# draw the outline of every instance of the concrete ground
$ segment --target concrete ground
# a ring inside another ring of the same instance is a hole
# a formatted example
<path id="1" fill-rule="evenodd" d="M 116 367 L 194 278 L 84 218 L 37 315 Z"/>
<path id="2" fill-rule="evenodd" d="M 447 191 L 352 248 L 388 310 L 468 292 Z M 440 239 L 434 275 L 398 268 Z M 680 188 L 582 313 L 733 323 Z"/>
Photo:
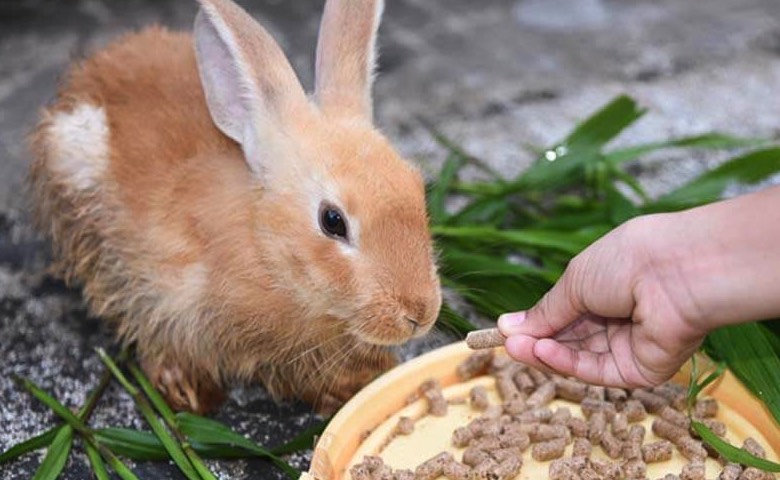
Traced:
<path id="1" fill-rule="evenodd" d="M 738 135 L 780 137 L 780 3 L 776 0 L 492 0 L 388 0 L 381 36 L 381 58 L 375 92 L 378 123 L 408 157 L 419 163 L 433 175 L 445 156 L 421 125 L 420 118 L 431 123 L 509 176 L 532 161 L 524 146 L 550 144 L 561 138 L 577 121 L 619 93 L 629 93 L 650 109 L 649 114 L 620 138 L 622 144 L 718 130 Z M 98 320 L 87 318 L 79 295 L 45 275 L 46 246 L 29 226 L 24 178 L 29 156 L 24 139 L 36 121 L 38 109 L 52 99 L 59 76 L 67 64 L 124 32 L 155 22 L 188 30 L 195 13 L 194 2 L 143 0 L 20 0 L 0 3 L 0 359 L 0 451 L 52 425 L 54 417 L 15 386 L 10 375 L 28 376 L 71 407 L 80 404 L 102 369 L 92 348 L 111 345 L 110 333 Z M 281 443 L 316 420 L 304 404 L 275 405 L 260 388 L 237 390 L 217 416 L 266 446 Z M 321 1 L 260 0 L 242 3 L 267 26 L 289 54 L 305 85 L 311 85 L 313 53 Z M 654 156 L 643 162 L 643 181 L 652 193 L 663 192 L 718 163 L 724 156 L 673 152 Z M 94 416 L 92 424 L 143 427 L 128 396 L 112 387 Z M 220 478 L 283 478 L 266 463 L 237 461 L 214 463 Z M 0 468 L 0 478 L 27 479 L 42 457 L 36 454 Z M 180 478 L 174 467 L 159 463 L 138 463 L 134 468 L 142 478 Z M 64 479 L 88 478 L 85 456 L 79 453 L 70 460 Z M 408 356 L 449 340 L 439 333 L 409 351 Z M 300 468 L 307 467 L 307 455 L 291 459 Z"/>

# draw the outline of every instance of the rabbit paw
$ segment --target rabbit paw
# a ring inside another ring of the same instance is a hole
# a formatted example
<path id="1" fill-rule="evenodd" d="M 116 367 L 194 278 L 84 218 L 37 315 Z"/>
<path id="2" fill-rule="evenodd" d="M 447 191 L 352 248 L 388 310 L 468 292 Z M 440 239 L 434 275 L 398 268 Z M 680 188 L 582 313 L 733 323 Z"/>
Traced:
<path id="1" fill-rule="evenodd" d="M 222 390 L 218 386 L 207 380 L 192 375 L 188 375 L 178 366 L 161 365 L 153 368 L 144 368 L 153 384 L 164 396 L 170 407 L 175 410 L 184 410 L 202 414 L 216 409 L 224 400 L 225 396 Z"/>

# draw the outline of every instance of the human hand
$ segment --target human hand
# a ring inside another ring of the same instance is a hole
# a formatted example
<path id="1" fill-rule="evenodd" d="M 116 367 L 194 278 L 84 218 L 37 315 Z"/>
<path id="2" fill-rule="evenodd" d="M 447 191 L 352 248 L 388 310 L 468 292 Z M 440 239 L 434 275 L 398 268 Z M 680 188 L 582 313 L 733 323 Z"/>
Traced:
<path id="1" fill-rule="evenodd" d="M 550 291 L 529 311 L 502 315 L 498 321 L 499 330 L 507 337 L 505 346 L 510 356 L 523 363 L 578 377 L 588 382 L 612 386 L 633 387 L 656 385 L 671 378 L 699 347 L 708 330 L 699 323 L 699 310 L 682 270 L 675 267 L 675 255 L 690 253 L 669 247 L 679 234 L 679 219 L 670 220 L 671 215 L 654 215 L 635 219 L 614 230 L 596 242 L 572 260 L 563 275 Z"/>

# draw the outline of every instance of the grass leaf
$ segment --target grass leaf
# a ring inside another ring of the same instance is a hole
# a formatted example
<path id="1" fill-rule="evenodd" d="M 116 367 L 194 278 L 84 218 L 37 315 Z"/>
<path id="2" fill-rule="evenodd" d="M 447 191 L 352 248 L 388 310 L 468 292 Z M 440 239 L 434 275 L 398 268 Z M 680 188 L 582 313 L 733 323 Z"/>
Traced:
<path id="1" fill-rule="evenodd" d="M 240 447 L 252 452 L 259 457 L 269 459 L 292 478 L 297 478 L 301 474 L 272 452 L 239 434 L 233 431 L 227 426 L 215 420 L 185 412 L 179 412 L 177 416 L 177 422 L 184 434 L 192 440 L 207 445 L 211 444 Z"/>
<path id="2" fill-rule="evenodd" d="M 557 250 L 574 256 L 609 230 L 609 226 L 595 226 L 588 229 L 574 232 L 561 232 L 550 230 L 533 229 L 501 230 L 493 228 L 476 226 L 464 227 L 433 226 L 431 230 L 434 235 L 448 238 L 463 239 L 482 244 L 493 244 L 506 245 L 518 248 L 527 247 L 535 247 L 541 249 Z"/>
<path id="3" fill-rule="evenodd" d="M 700 422 L 694 420 L 690 423 L 693 429 L 706 443 L 710 445 L 725 458 L 731 462 L 753 467 L 772 472 L 780 472 L 780 464 L 753 455 L 743 449 L 733 446 L 712 432 L 707 426 Z"/>
<path id="4" fill-rule="evenodd" d="M 302 450 L 314 448 L 314 443 L 316 438 L 321 435 L 329 423 L 330 419 L 326 420 L 315 424 L 309 427 L 284 444 L 283 444 L 274 448 L 270 451 L 276 455 L 284 455 L 293 453 Z"/>
<path id="5" fill-rule="evenodd" d="M 780 358 L 760 325 L 756 323 L 747 323 L 720 328 L 710 333 L 705 340 L 705 349 L 708 355 L 726 363 L 728 367 L 752 393 L 762 400 L 776 420 L 780 423 Z"/>
<path id="6" fill-rule="evenodd" d="M 447 328 L 464 337 L 469 332 L 476 329 L 476 328 L 471 322 L 451 308 L 447 303 L 443 303 L 437 321 L 437 326 Z"/>
<path id="7" fill-rule="evenodd" d="M 87 455 L 94 474 L 97 480 L 109 480 L 109 476 L 104 463 L 97 449 L 88 443 L 84 444 L 86 451 Z"/>
<path id="8" fill-rule="evenodd" d="M 35 450 L 49 446 L 63 427 L 61 424 L 60 426 L 54 427 L 38 435 L 11 447 L 0 455 L 0 464 L 13 460 L 22 455 Z"/>
<path id="9" fill-rule="evenodd" d="M 427 197 L 428 201 L 428 210 L 431 223 L 436 224 L 445 223 L 448 216 L 446 209 L 446 203 L 447 197 L 450 192 L 450 188 L 458 173 L 463 163 L 462 157 L 450 153 L 444 164 L 438 179 L 429 186 Z"/>
<path id="10" fill-rule="evenodd" d="M 633 160 L 641 156 L 658 150 L 670 148 L 683 148 L 706 149 L 730 149 L 750 147 L 757 147 L 767 143 L 766 139 L 736 137 L 727 134 L 716 132 L 706 134 L 679 138 L 666 141 L 643 144 L 612 151 L 606 154 L 607 161 L 615 165 L 621 163 Z"/>
<path id="11" fill-rule="evenodd" d="M 73 430 L 68 424 L 59 429 L 52 441 L 50 446 L 42 462 L 39 466 L 34 475 L 32 480 L 52 480 L 57 478 L 62 471 L 67 461 L 72 446 L 73 434 Z"/>
<path id="12" fill-rule="evenodd" d="M 651 211 L 677 210 L 715 201 L 719 199 L 727 186 L 734 183 L 745 184 L 754 184 L 780 171 L 780 148 L 768 148 L 755 151 L 728 161 L 716 168 L 703 174 L 687 184 L 661 197 L 651 207 Z"/>

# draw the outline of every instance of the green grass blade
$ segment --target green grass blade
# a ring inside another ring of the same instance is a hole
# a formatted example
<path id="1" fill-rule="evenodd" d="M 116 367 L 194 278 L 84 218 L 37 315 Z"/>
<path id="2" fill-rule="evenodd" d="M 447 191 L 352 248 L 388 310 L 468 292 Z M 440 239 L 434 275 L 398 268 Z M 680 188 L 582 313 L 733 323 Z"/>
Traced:
<path id="1" fill-rule="evenodd" d="M 330 419 L 328 419 L 321 422 L 319 422 L 309 427 L 284 444 L 273 448 L 270 451 L 276 455 L 285 455 L 308 449 L 312 449 L 314 446 L 315 439 L 320 436 L 329 423 Z"/>
<path id="2" fill-rule="evenodd" d="M 762 400 L 780 426 L 780 358 L 760 326 L 756 323 L 746 323 L 739 325 L 729 326 L 715 330 L 708 335 L 705 342 L 705 349 L 708 355 L 724 362 L 727 366 L 742 382 L 752 393 Z"/>
<path id="3" fill-rule="evenodd" d="M 444 164 L 437 180 L 429 186 L 428 193 L 428 209 L 431 223 L 436 224 L 445 223 L 448 216 L 446 209 L 446 203 L 447 197 L 450 193 L 451 186 L 463 164 L 463 158 L 450 153 Z"/>
<path id="4" fill-rule="evenodd" d="M 722 149 L 730 149 L 752 147 L 757 147 L 767 143 L 766 139 L 737 137 L 722 133 L 716 132 L 712 132 L 706 134 L 679 138 L 666 141 L 643 144 L 612 151 L 606 154 L 606 159 L 611 163 L 615 165 L 633 160 L 641 156 L 661 149 L 674 148 L 711 149 L 715 150 Z"/>
<path id="5" fill-rule="evenodd" d="M 760 150 L 732 159 L 712 170 L 707 172 L 685 185 L 659 198 L 657 202 L 651 205 L 651 211 L 674 210 L 695 206 L 719 200 L 723 192 L 727 186 L 734 183 L 745 184 L 754 184 L 780 171 L 780 148 L 775 147 Z"/>
<path id="6" fill-rule="evenodd" d="M 84 446 L 93 472 L 97 480 L 109 480 L 109 476 L 102 458 L 96 448 L 89 444 L 90 443 L 85 443 Z"/>
<path id="7" fill-rule="evenodd" d="M 215 420 L 185 412 L 181 412 L 176 415 L 178 424 L 182 431 L 189 439 L 202 444 L 214 444 L 240 447 L 252 452 L 259 457 L 269 459 L 292 478 L 297 478 L 300 473 L 271 451 L 255 443 L 241 435 L 233 431 L 226 425 Z"/>
<path id="8" fill-rule="evenodd" d="M 498 244 L 507 245 L 517 248 L 530 247 L 560 251 L 574 256 L 609 230 L 609 226 L 602 225 L 575 232 L 562 232 L 547 230 L 524 229 L 510 230 L 500 230 L 493 228 L 476 226 L 466 227 L 432 226 L 431 230 L 434 235 L 449 238 L 464 239 L 483 244 Z"/>
<path id="9" fill-rule="evenodd" d="M 460 335 L 465 336 L 469 332 L 476 329 L 474 325 L 464 317 L 456 312 L 447 304 L 443 302 L 437 322 L 437 326 L 447 328 Z"/>
<path id="10" fill-rule="evenodd" d="M 420 123 L 426 128 L 437 143 L 446 149 L 449 153 L 461 158 L 465 162 L 472 165 L 492 178 L 494 182 L 504 183 L 503 177 L 491 167 L 480 159 L 471 155 L 464 150 L 430 123 L 422 119 L 419 119 Z"/>
<path id="11" fill-rule="evenodd" d="M 35 450 L 46 447 L 51 444 L 63 426 L 62 425 L 54 427 L 44 432 L 23 442 L 13 446 L 8 449 L 0 455 L 0 464 L 13 460 L 22 455 Z"/>
<path id="12" fill-rule="evenodd" d="M 95 437 L 100 443 L 105 445 L 114 452 L 125 457 L 135 460 L 147 460 L 151 461 L 164 460 L 169 458 L 167 452 L 162 444 L 159 440 L 153 433 L 123 428 L 109 427 L 95 430 Z"/>
<path id="13" fill-rule="evenodd" d="M 67 461 L 72 446 L 73 434 L 73 430 L 69 425 L 64 425 L 56 434 L 42 462 L 33 477 L 33 480 L 54 480 L 60 475 Z"/>
<path id="14" fill-rule="evenodd" d="M 135 401 L 136 405 L 154 433 L 158 437 L 173 461 L 184 475 L 191 480 L 200 480 L 200 475 L 195 469 L 179 444 L 164 427 L 146 399 L 137 388 L 133 386 L 113 361 L 105 352 L 104 350 L 99 348 L 97 351 L 101 359 L 124 388 L 131 395 Z"/>
<path id="15" fill-rule="evenodd" d="M 143 373 L 135 364 L 131 363 L 127 366 L 131 373 L 153 405 L 161 415 L 168 426 L 176 438 L 182 444 L 182 449 L 193 466 L 203 480 L 216 480 L 216 477 L 210 471 L 203 461 L 191 447 L 179 430 L 174 413 Z"/>
<path id="16" fill-rule="evenodd" d="M 743 449 L 733 446 L 715 434 L 705 425 L 700 422 L 694 420 L 690 423 L 694 430 L 706 443 L 710 445 L 728 461 L 772 472 L 780 472 L 780 464 L 753 455 Z"/>

